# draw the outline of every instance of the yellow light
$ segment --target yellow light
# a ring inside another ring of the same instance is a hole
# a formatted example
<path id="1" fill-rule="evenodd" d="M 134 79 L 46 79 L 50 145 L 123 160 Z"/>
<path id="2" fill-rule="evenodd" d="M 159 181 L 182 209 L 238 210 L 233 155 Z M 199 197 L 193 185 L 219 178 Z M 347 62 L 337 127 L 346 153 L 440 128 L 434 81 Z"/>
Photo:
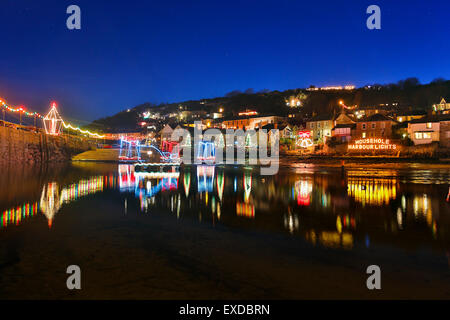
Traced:
<path id="1" fill-rule="evenodd" d="M 96 133 L 93 133 L 88 130 L 82 130 L 78 127 L 76 127 L 76 128 L 69 124 L 66 124 L 63 120 L 63 124 L 64 128 L 68 129 L 68 128 L 73 130 L 78 131 L 83 134 L 87 134 L 91 136 L 94 136 L 98 138 L 103 138 L 106 136 L 104 135 L 100 135 Z"/>

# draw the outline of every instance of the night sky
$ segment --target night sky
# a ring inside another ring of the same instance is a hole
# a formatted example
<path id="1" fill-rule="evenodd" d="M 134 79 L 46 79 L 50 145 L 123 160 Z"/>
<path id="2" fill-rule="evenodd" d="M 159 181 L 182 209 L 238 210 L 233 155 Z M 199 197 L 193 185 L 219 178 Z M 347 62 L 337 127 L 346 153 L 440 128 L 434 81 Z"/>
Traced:
<path id="1" fill-rule="evenodd" d="M 438 77 L 450 78 L 450 1 L 395 0 L 297 1 L 292 0 L 254 1 L 200 1 L 192 0 L 170 1 L 28 0 L 1 0 L 0 7 L 1 36 L 0 63 L 0 96 L 15 105 L 23 104 L 30 109 L 45 113 L 51 100 L 59 102 L 61 114 L 68 119 L 86 121 L 109 115 L 144 102 L 171 102 L 221 96 L 232 90 L 244 90 L 248 88 L 278 90 L 306 87 L 312 84 L 317 86 L 353 84 L 359 86 L 374 83 L 387 83 L 414 76 L 424 84 Z M 81 30 L 67 30 L 66 25 L 66 7 L 75 3 L 81 7 Z M 381 7 L 381 30 L 367 30 L 366 25 L 366 7 L 374 3 Z"/>

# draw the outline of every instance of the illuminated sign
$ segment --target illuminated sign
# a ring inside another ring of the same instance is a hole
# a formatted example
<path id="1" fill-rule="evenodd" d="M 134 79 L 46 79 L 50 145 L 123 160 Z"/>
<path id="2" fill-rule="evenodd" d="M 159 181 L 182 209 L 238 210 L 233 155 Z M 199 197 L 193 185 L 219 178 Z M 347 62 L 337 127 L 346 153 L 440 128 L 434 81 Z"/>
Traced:
<path id="1" fill-rule="evenodd" d="M 360 151 L 367 150 L 379 151 L 382 150 L 394 150 L 398 149 L 396 144 L 392 144 L 390 140 L 389 139 L 375 138 L 365 138 L 367 139 L 362 139 L 354 141 L 354 143 L 348 145 L 348 150 L 362 150 Z"/>

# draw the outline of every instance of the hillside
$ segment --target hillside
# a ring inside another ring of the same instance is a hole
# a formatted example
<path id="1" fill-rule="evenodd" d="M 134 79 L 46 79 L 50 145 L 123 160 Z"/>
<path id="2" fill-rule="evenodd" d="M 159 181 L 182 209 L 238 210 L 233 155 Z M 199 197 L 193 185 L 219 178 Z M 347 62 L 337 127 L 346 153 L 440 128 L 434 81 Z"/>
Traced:
<path id="1" fill-rule="evenodd" d="M 338 101 L 343 100 L 347 106 L 356 105 L 361 107 L 385 105 L 394 103 L 397 110 L 422 110 L 429 109 L 431 105 L 439 102 L 442 97 L 450 101 L 450 80 L 437 79 L 428 84 L 420 84 L 416 78 L 409 78 L 393 84 L 382 85 L 374 84 L 351 90 L 313 90 L 313 85 L 308 89 L 292 89 L 284 91 L 263 91 L 255 93 L 250 89 L 245 92 L 235 91 L 231 92 L 224 97 L 157 105 L 145 103 L 128 110 L 123 111 L 114 115 L 93 121 L 88 127 L 97 130 L 107 132 L 128 131 L 137 130 L 140 115 L 143 111 L 150 110 L 164 114 L 178 111 L 180 107 L 184 110 L 193 111 L 203 110 L 207 113 L 216 112 L 223 107 L 226 118 L 236 116 L 238 112 L 248 109 L 256 110 L 261 114 L 272 114 L 284 116 L 295 112 L 301 117 L 310 117 L 315 114 L 324 113 L 330 113 L 339 109 Z M 294 108 L 287 105 L 289 101 L 294 102 Z"/>

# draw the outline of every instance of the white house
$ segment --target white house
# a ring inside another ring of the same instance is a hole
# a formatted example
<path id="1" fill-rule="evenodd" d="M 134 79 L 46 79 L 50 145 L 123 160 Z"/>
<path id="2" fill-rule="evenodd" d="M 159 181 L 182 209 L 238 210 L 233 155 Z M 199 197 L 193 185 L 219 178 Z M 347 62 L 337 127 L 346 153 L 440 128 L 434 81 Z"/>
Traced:
<path id="1" fill-rule="evenodd" d="M 415 145 L 424 144 L 428 144 L 434 142 L 439 142 L 440 138 L 440 121 L 438 117 L 424 117 L 424 118 L 413 120 L 408 124 L 408 133 L 410 138 L 414 143 Z"/>
<path id="2" fill-rule="evenodd" d="M 161 144 L 164 141 L 170 141 L 173 131 L 174 131 L 170 125 L 166 124 L 162 130 L 160 132 L 161 140 Z"/>

